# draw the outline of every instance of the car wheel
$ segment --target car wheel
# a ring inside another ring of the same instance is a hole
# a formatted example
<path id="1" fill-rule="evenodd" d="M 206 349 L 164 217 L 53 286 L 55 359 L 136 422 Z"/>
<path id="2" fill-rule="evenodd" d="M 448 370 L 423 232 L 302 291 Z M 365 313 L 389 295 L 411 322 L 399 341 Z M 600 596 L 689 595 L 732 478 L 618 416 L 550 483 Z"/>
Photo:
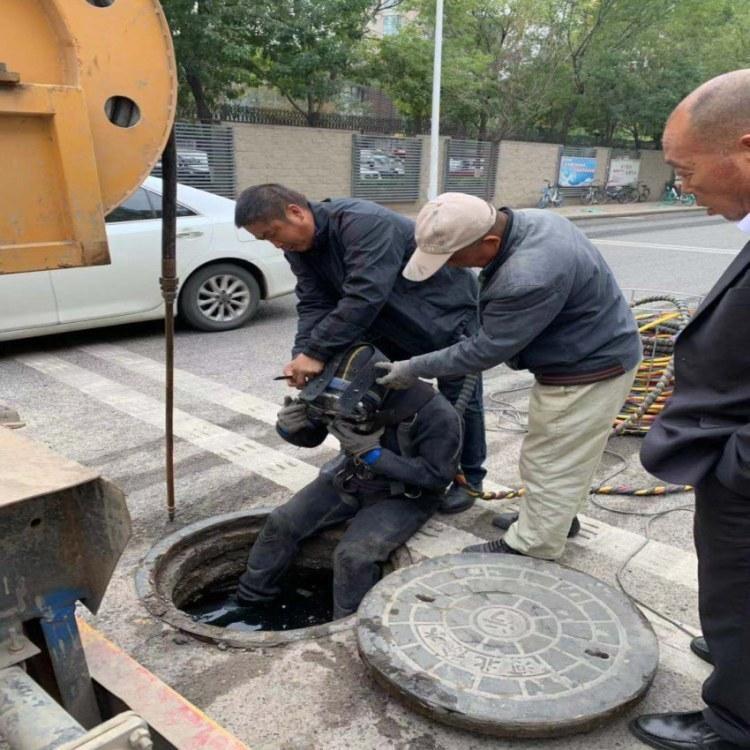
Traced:
<path id="1" fill-rule="evenodd" d="M 204 266 L 189 277 L 180 295 L 179 308 L 180 313 L 192 327 L 205 331 L 224 331 L 240 327 L 252 318 L 257 311 L 261 298 L 260 288 L 256 280 L 250 272 L 238 265 L 227 263 Z"/>

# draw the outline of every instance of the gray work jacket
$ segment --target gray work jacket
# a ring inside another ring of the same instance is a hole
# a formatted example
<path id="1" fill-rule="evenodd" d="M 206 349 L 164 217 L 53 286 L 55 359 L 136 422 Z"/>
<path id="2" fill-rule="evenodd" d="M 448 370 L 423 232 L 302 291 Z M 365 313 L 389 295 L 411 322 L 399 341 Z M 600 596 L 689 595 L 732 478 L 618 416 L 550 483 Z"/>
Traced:
<path id="1" fill-rule="evenodd" d="M 514 211 L 504 209 L 510 218 L 498 256 L 482 271 L 480 302 L 482 327 L 474 336 L 447 348 L 413 358 L 413 374 L 423 377 L 444 377 L 482 371 L 503 363 L 517 369 L 528 369 L 544 384 L 580 384 L 614 377 L 634 368 L 641 359 L 642 349 L 634 317 L 606 262 L 585 235 L 568 220 L 548 211 L 534 209 Z"/>

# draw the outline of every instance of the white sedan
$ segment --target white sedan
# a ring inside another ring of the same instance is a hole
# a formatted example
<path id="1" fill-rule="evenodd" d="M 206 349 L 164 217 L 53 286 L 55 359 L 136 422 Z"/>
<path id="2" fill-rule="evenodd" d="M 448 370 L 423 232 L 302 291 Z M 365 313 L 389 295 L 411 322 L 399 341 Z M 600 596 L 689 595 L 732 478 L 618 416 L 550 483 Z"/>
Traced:
<path id="1" fill-rule="evenodd" d="M 161 272 L 161 228 L 162 182 L 150 176 L 128 200 L 107 216 L 107 228 L 111 265 L 16 274 L 0 275 L 0 341 L 162 318 L 164 305 L 159 284 Z M 242 326 L 256 314 L 260 301 L 293 292 L 295 279 L 283 255 L 270 242 L 258 240 L 244 230 L 237 230 L 234 225 L 234 201 L 179 184 L 177 222 L 177 272 L 180 282 L 176 312 L 194 327 L 206 331 L 224 331 Z"/>

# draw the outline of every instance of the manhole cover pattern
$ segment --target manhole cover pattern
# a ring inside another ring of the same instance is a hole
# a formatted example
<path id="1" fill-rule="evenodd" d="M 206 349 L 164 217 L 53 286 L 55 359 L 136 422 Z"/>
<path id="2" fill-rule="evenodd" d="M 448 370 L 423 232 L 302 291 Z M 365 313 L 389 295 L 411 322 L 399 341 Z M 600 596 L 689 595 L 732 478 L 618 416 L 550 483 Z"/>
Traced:
<path id="1" fill-rule="evenodd" d="M 652 629 L 621 593 L 590 576 L 551 563 L 524 558 L 477 555 L 452 555 L 427 561 L 389 575 L 368 594 L 359 609 L 358 638 L 362 657 L 381 681 L 418 708 L 450 723 L 502 734 L 513 729 L 532 737 L 563 731 L 581 731 L 630 706 L 647 690 L 658 662 L 658 648 Z"/>

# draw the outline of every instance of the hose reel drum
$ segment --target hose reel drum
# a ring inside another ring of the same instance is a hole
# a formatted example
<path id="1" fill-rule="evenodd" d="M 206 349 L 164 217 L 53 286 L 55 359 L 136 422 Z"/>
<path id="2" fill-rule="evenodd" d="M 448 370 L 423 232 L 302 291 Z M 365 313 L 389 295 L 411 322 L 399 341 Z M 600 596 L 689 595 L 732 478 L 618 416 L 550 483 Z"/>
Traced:
<path id="1" fill-rule="evenodd" d="M 0 28 L 0 163 L 4 164 L 0 185 L 0 274 L 109 263 L 104 216 L 134 192 L 156 163 L 168 138 L 176 110 L 177 76 L 170 31 L 158 0 L 3 0 Z"/>

